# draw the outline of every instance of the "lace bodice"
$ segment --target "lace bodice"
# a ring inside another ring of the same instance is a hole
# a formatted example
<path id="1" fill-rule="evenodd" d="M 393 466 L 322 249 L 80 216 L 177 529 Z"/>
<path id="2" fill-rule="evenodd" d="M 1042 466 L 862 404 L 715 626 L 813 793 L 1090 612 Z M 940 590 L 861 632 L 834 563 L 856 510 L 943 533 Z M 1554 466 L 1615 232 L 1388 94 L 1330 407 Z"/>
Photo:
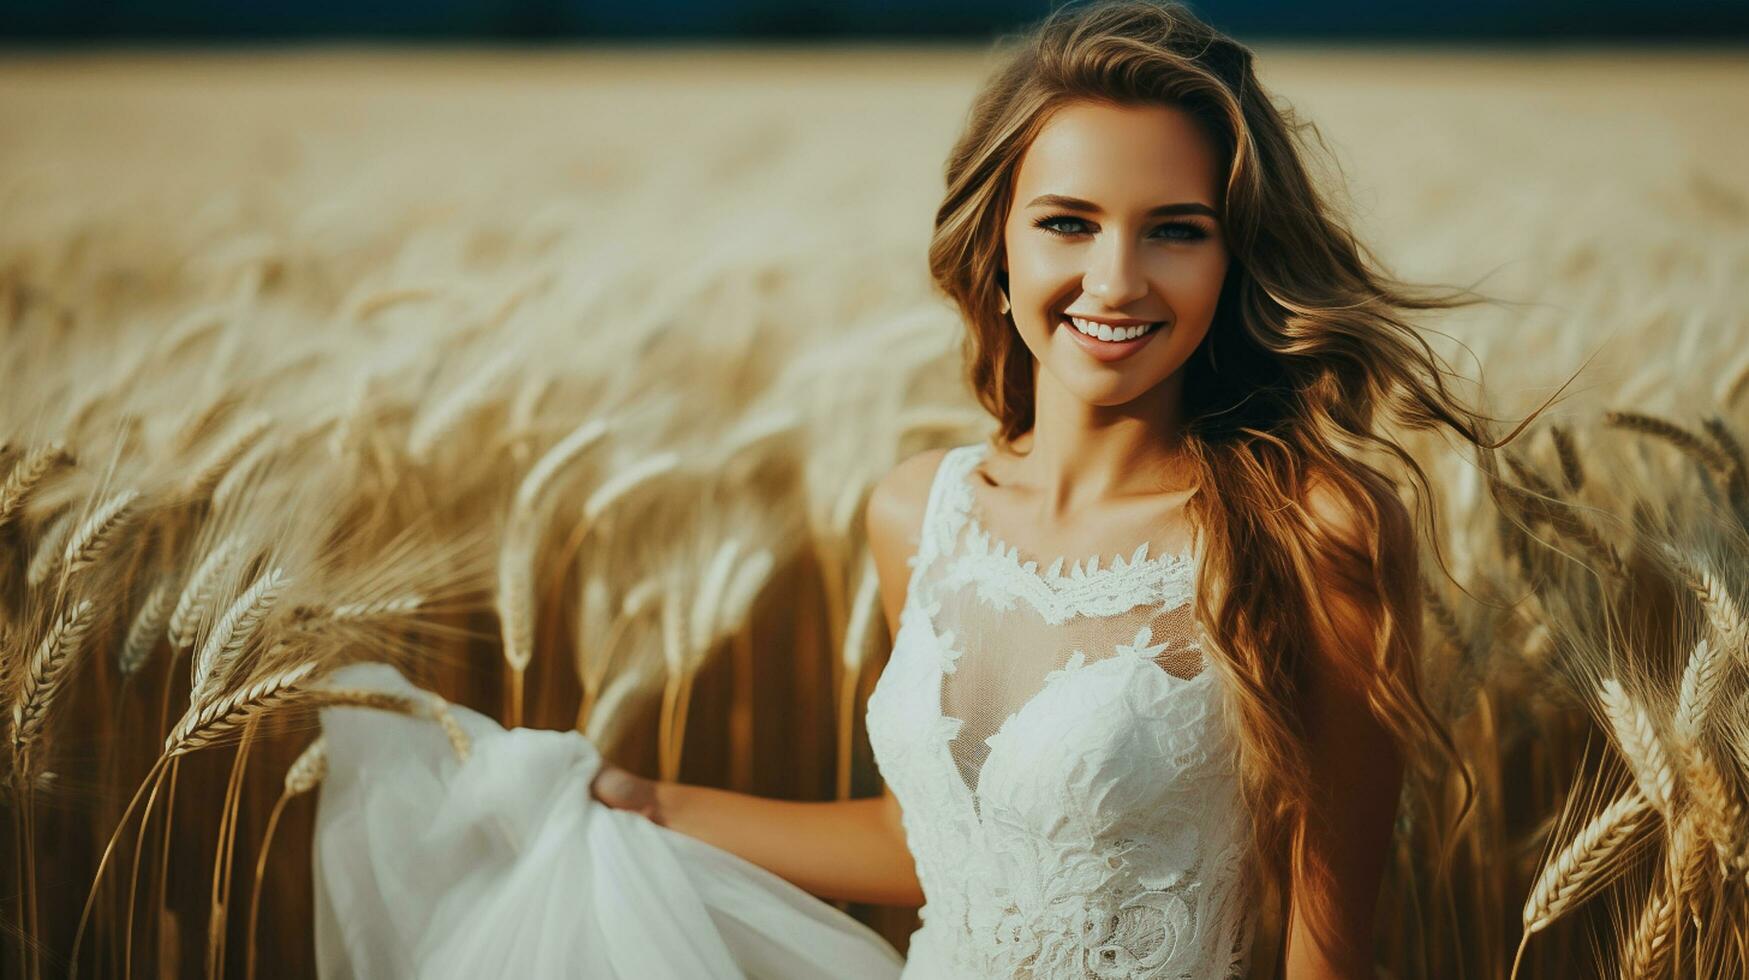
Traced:
<path id="1" fill-rule="evenodd" d="M 1218 676 L 1203 651 L 1191 613 L 1195 560 L 1190 552 L 1149 557 L 1146 542 L 1127 558 L 1079 560 L 1065 573 L 1060 559 L 1044 571 L 981 526 L 969 473 L 989 448 L 981 442 L 948 450 L 935 473 L 893 652 L 868 702 L 867 726 L 878 767 L 897 798 L 926 900 L 903 978 L 1213 978 L 1245 975 L 1253 929 L 1246 826 L 1235 766 L 1236 741 L 1222 711 Z"/>

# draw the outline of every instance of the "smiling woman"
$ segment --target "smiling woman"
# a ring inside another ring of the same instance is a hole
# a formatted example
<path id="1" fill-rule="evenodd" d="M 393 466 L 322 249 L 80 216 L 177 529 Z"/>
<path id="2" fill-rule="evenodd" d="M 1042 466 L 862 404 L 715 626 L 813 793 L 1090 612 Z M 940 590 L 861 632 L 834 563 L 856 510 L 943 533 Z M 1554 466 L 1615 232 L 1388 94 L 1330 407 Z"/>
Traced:
<path id="1" fill-rule="evenodd" d="M 1418 551 L 1408 511 L 1369 447 L 1427 481 L 1385 426 L 1450 427 L 1494 473 L 1488 419 L 1456 402 L 1407 313 L 1473 301 L 1417 289 L 1381 274 L 1308 177 L 1295 125 L 1257 83 L 1249 52 L 1177 5 L 1125 0 L 1054 11 L 984 88 L 950 157 L 927 260 L 936 285 L 961 308 L 972 390 L 998 424 L 994 440 L 923 453 L 892 468 L 868 495 L 866 533 L 894 646 L 868 702 L 867 736 L 888 791 L 879 797 L 808 804 L 642 777 L 608 764 L 579 732 L 535 734 L 470 718 L 474 753 L 457 765 L 434 733 L 424 763 L 394 770 L 370 724 L 338 717 L 329 729 L 333 784 L 358 791 L 325 795 L 318 842 L 336 968 L 373 962 L 530 975 L 703 976 L 1029 977 L 1242 978 L 1260 961 L 1297 980 L 1370 976 L 1374 912 L 1405 773 L 1442 777 L 1463 759 L 1419 689 Z M 904 963 L 845 916 L 805 897 L 923 904 Z M 553 923 L 560 882 L 594 900 L 563 913 L 583 919 L 523 943 L 520 922 Z M 1254 930 L 1273 885 L 1286 941 L 1253 957 Z M 431 914 L 407 915 L 386 899 L 412 888 Z"/>
<path id="2" fill-rule="evenodd" d="M 1228 864 L 1220 835 L 1203 833 L 1190 874 L 1206 895 L 1257 895 L 1252 886 L 1274 887 L 1284 939 L 1271 961 L 1290 980 L 1370 976 L 1374 912 L 1404 776 L 1463 773 L 1467 808 L 1473 787 L 1450 733 L 1420 691 L 1417 533 L 1399 488 L 1431 496 L 1425 472 L 1393 437 L 1403 429 L 1447 427 L 1475 450 L 1482 471 L 1495 474 L 1493 420 L 1454 399 L 1446 366 L 1419 335 L 1407 314 L 1482 302 L 1475 293 L 1421 288 L 1382 273 L 1308 174 L 1299 121 L 1258 84 L 1249 52 L 1177 4 L 1121 2 L 1058 10 L 987 84 L 951 157 L 929 256 L 933 277 L 969 323 L 969 379 L 1000 429 L 970 471 L 986 507 L 1033 554 L 1104 554 L 1153 537 L 1132 515 L 1174 513 L 1198 541 L 1191 630 L 1158 623 L 1154 636 L 1191 636 L 1221 680 L 1222 715 L 1237 746 L 1227 777 L 1244 791 L 1233 796 L 1168 764 L 1151 772 L 1165 786 L 1146 798 L 1163 826 L 1200 826 L 1209 806 L 1250 829 L 1246 860 Z M 1208 938 L 1239 933 L 1232 912 L 1220 905 L 1167 912 L 1170 953 L 1142 943 L 1143 976 L 1220 975 L 1232 965 Z M 1170 904 L 1139 881 L 1077 880 L 1066 864 L 1051 887 L 1097 905 Z M 1144 798 L 1101 785 L 1062 783 L 1040 790 L 1061 801 Z M 1008 666 L 980 685 L 999 703 L 1039 671 Z M 1107 616 L 1131 607 L 1078 565 L 1076 574 Z M 1033 814 L 1030 854 L 1063 842 L 1044 812 Z M 980 945 L 977 932 L 935 935 L 944 959 Z M 1051 918 L 1023 901 L 1019 916 L 1050 949 Z M 1126 764 L 1088 746 L 1081 770 L 1123 774 Z M 1015 850 L 990 831 L 942 851 Z M 986 656 L 1012 665 L 1029 660 L 1019 639 Z M 948 632 L 980 646 L 994 631 L 989 623 Z M 1027 640 L 1068 659 L 1053 633 L 1034 629 Z M 893 775 L 908 814 L 929 795 L 906 785 Z M 1105 731 L 1111 712 L 1095 707 L 1082 732 Z M 1209 752 L 1223 741 L 1219 725 L 1192 740 Z M 953 658 L 955 678 L 979 659 L 968 651 Z M 1147 713 L 1151 723 L 1173 732 L 1172 712 Z"/>

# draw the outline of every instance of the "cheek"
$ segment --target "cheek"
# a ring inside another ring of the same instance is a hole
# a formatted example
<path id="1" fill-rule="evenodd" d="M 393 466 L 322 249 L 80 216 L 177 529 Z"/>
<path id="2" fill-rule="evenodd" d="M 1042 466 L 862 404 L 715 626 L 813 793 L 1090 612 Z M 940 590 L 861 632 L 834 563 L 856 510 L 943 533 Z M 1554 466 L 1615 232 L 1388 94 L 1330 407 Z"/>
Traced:
<path id="1" fill-rule="evenodd" d="M 1220 293 L 1228 264 L 1224 256 L 1207 249 L 1203 254 L 1177 256 L 1167 262 L 1156 280 L 1177 306 L 1199 309 L 1213 306 Z"/>

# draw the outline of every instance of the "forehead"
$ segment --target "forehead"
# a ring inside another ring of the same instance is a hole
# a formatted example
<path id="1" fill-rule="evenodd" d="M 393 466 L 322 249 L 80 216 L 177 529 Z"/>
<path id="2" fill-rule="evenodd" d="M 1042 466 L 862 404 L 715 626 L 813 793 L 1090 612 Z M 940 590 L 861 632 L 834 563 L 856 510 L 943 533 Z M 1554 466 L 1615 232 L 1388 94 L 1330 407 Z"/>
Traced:
<path id="1" fill-rule="evenodd" d="M 1086 198 L 1112 211 L 1132 205 L 1143 208 L 1170 201 L 1199 200 L 1213 206 L 1218 185 L 1216 147 L 1188 111 L 1165 105 L 1121 106 L 1088 102 L 1071 102 L 1053 112 L 1023 156 L 1016 178 L 1016 203 L 1021 206 L 1037 194 L 1054 193 Z"/>

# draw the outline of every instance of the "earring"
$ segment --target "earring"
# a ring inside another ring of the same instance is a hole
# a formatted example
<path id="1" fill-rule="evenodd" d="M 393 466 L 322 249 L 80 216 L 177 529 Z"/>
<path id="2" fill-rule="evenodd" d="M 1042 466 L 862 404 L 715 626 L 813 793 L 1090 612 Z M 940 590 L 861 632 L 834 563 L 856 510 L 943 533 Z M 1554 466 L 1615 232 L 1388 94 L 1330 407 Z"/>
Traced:
<path id="1" fill-rule="evenodd" d="M 1006 315 L 1010 310 L 1010 302 L 1006 291 L 998 286 L 998 291 L 1000 296 L 999 309 L 999 313 Z"/>

